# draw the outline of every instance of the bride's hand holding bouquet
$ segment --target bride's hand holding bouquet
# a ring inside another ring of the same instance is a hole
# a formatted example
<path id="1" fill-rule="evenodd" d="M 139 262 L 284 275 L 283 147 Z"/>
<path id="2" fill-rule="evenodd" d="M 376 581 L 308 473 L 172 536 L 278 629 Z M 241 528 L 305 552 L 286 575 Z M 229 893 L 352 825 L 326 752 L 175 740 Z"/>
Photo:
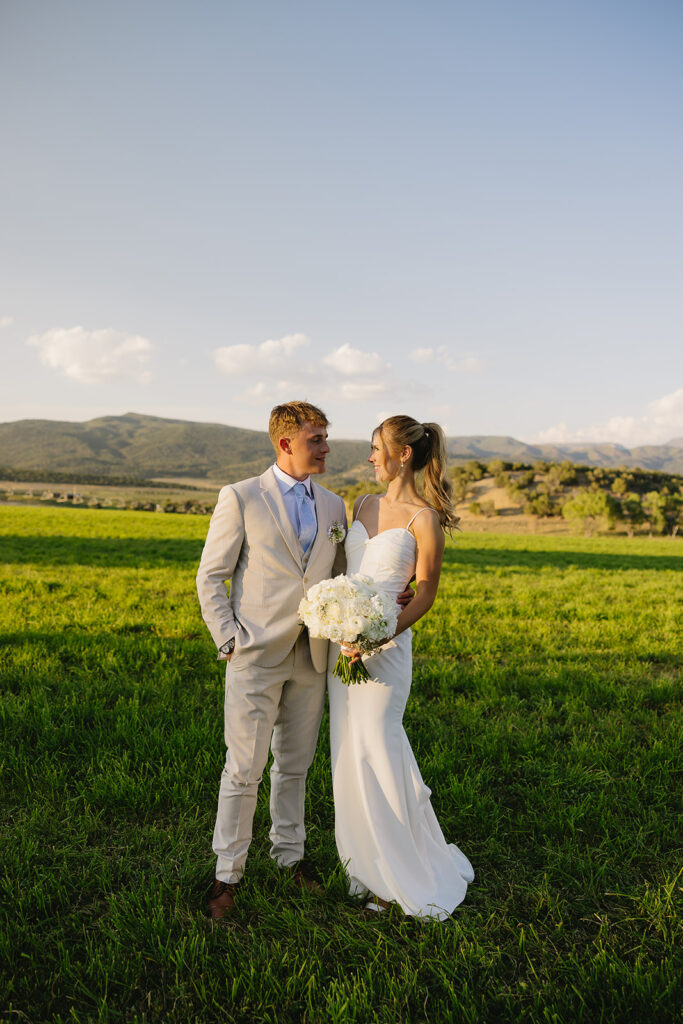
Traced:
<path id="1" fill-rule="evenodd" d="M 393 637 L 397 623 L 397 612 L 395 598 L 372 584 L 368 577 L 341 575 L 314 585 L 300 603 L 298 613 L 312 636 L 330 640 L 340 644 L 341 650 L 333 673 L 348 685 L 368 679 L 369 674 L 361 659 L 362 654 L 371 652 Z"/>

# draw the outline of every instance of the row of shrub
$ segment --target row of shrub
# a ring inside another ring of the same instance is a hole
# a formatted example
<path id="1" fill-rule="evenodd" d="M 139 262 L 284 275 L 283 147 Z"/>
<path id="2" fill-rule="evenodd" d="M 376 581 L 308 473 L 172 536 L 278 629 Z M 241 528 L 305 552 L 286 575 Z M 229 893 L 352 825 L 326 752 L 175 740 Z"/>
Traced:
<path id="1" fill-rule="evenodd" d="M 37 500 L 46 504 L 55 505 L 65 504 L 71 506 L 104 509 L 206 515 L 213 511 L 213 505 L 189 500 L 183 502 L 166 499 L 162 503 L 112 497 L 83 496 L 75 492 L 64 493 L 49 491 L 37 492 L 0 489 L 0 501 L 5 501 L 33 503 Z"/>
<path id="2" fill-rule="evenodd" d="M 126 475 L 116 476 L 111 476 L 104 473 L 79 473 L 41 469 L 20 469 L 9 467 L 0 467 L 0 480 L 20 482 L 31 482 L 70 483 L 84 485 L 94 485 L 117 486 L 160 489 L 174 489 L 196 491 L 198 487 L 189 484 L 155 480 Z"/>
<path id="3" fill-rule="evenodd" d="M 512 503 L 517 505 L 528 515 L 540 517 L 563 516 L 582 525 L 589 531 L 599 528 L 611 529 L 620 521 L 625 523 L 630 535 L 637 527 L 645 525 L 654 533 L 668 533 L 675 536 L 683 522 L 683 476 L 622 467 L 616 468 L 577 466 L 569 462 L 557 463 L 540 462 L 530 466 L 494 460 L 487 465 L 478 462 L 455 468 L 452 473 L 457 496 L 461 501 L 465 499 L 475 481 L 491 476 L 497 487 L 504 487 Z M 489 501 L 472 501 L 469 507 L 471 514 L 489 516 L 497 514 L 494 503 Z"/>
<path id="4" fill-rule="evenodd" d="M 566 460 L 560 463 L 541 461 L 530 464 L 495 459 L 488 463 L 473 460 L 450 468 L 449 473 L 455 489 L 461 490 L 457 500 L 464 500 L 466 496 L 465 488 L 487 476 L 492 477 L 497 487 L 507 486 L 514 472 L 517 484 L 528 486 L 537 478 L 543 478 L 551 488 L 563 489 L 567 487 L 596 485 L 602 489 L 608 489 L 617 494 L 632 491 L 642 494 L 667 487 L 677 491 L 683 484 L 683 476 L 669 473 L 630 467 L 594 467 L 574 464 Z"/>
<path id="5" fill-rule="evenodd" d="M 523 508 L 525 514 L 540 517 L 562 516 L 568 520 L 577 522 L 589 532 L 595 529 L 613 529 L 618 522 L 625 522 L 629 536 L 640 526 L 646 526 L 652 533 L 676 535 L 683 524 L 683 494 L 673 494 L 654 491 L 642 496 L 632 491 L 617 499 L 607 491 L 581 489 L 571 497 L 553 501 L 544 493 L 526 501 Z M 470 513 L 474 515 L 493 516 L 498 514 L 493 501 L 473 501 L 469 506 Z"/>

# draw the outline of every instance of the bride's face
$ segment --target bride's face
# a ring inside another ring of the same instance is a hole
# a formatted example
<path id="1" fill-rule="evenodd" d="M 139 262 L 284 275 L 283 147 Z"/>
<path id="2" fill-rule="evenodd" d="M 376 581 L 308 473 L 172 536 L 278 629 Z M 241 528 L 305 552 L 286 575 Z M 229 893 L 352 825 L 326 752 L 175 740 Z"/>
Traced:
<path id="1" fill-rule="evenodd" d="M 373 465 L 375 472 L 375 480 L 378 482 L 384 482 L 391 481 L 400 473 L 401 465 L 399 456 L 394 457 L 384 443 L 380 434 L 377 430 L 373 435 L 371 445 L 371 453 L 367 461 Z"/>

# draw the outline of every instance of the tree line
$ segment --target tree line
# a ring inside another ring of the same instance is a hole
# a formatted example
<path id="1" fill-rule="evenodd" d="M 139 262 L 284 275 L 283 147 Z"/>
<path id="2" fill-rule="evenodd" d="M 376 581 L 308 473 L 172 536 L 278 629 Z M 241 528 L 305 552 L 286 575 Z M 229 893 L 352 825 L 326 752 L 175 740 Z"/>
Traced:
<path id="1" fill-rule="evenodd" d="M 474 484 L 485 477 L 492 477 L 495 487 L 504 488 L 512 504 L 520 507 L 525 514 L 542 518 L 560 516 L 579 525 L 588 533 L 601 529 L 613 529 L 618 522 L 623 522 L 630 537 L 639 527 L 646 527 L 651 533 L 676 535 L 683 522 L 683 477 L 673 474 L 627 467 L 614 468 L 582 466 L 566 461 L 560 463 L 539 461 L 531 465 L 495 459 L 487 464 L 474 460 L 449 470 L 458 502 L 465 501 L 471 493 Z M 497 515 L 493 501 L 474 501 L 468 507 L 473 515 Z"/>
<path id="2" fill-rule="evenodd" d="M 473 490 L 477 482 L 490 477 L 496 487 L 505 489 L 510 501 L 528 515 L 540 518 L 562 517 L 589 532 L 612 529 L 623 522 L 630 537 L 642 527 L 652 533 L 676 535 L 683 524 L 683 476 L 635 468 L 612 468 L 583 466 L 564 461 L 560 463 L 541 461 L 530 464 L 494 459 L 487 463 L 475 460 L 451 466 L 449 472 L 456 502 L 461 503 L 472 497 L 468 510 L 474 515 L 495 516 L 498 512 L 493 501 L 474 499 Z M 77 492 L 27 492 L 30 499 L 100 508 L 206 515 L 213 511 L 213 504 L 190 499 L 184 501 L 167 498 L 160 502 L 105 495 L 82 498 Z M 0 478 L 31 481 L 48 479 L 53 482 L 145 487 L 190 491 L 199 489 L 190 485 L 141 480 L 137 478 L 43 472 L 0 468 Z M 373 482 L 360 480 L 336 488 L 350 509 L 360 493 L 383 493 L 383 488 Z M 12 498 L 12 492 L 0 490 L 0 498 Z"/>
<path id="3" fill-rule="evenodd" d="M 97 485 L 131 487 L 138 487 L 195 491 L 200 489 L 193 485 L 146 479 L 133 476 L 112 476 L 105 474 L 76 473 L 43 469 L 19 469 L 8 467 L 0 467 L 0 480 L 18 482 L 46 482 L 64 484 Z"/>

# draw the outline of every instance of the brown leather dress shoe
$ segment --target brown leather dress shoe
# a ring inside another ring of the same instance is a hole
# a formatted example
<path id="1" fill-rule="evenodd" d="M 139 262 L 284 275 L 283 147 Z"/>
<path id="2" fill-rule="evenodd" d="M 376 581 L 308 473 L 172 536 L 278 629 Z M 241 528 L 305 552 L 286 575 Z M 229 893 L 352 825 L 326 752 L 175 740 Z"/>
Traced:
<path id="1" fill-rule="evenodd" d="M 213 884 L 209 894 L 208 909 L 208 916 L 214 920 L 220 920 L 228 916 L 235 908 L 235 893 L 238 883 L 227 883 L 216 879 Z"/>

